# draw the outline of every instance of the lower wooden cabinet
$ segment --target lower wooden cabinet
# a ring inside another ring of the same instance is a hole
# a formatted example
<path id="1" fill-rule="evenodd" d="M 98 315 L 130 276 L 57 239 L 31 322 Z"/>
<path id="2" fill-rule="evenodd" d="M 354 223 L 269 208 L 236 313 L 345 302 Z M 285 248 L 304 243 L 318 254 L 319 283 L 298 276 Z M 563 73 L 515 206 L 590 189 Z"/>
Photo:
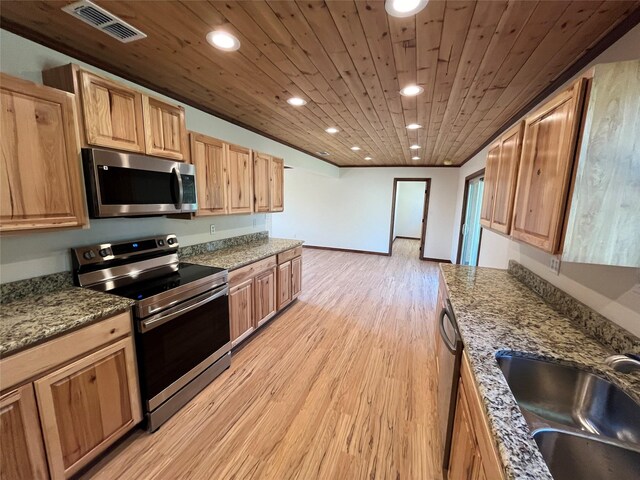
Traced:
<path id="1" fill-rule="evenodd" d="M 302 247 L 297 247 L 278 254 L 277 304 L 278 311 L 285 307 L 298 296 L 301 290 L 302 274 Z"/>
<path id="2" fill-rule="evenodd" d="M 297 247 L 230 272 L 229 277 L 229 308 L 231 340 L 234 347 L 242 342 L 251 335 L 254 331 L 272 318 L 282 309 L 288 305 L 299 296 L 302 286 L 302 268 L 301 247 Z"/>
<path id="3" fill-rule="evenodd" d="M 134 352 L 132 339 L 128 337 L 116 342 L 34 382 L 37 395 L 50 469 L 52 478 L 66 478 L 75 473 L 126 431 L 141 420 Z"/>
<path id="4" fill-rule="evenodd" d="M 255 315 L 256 323 L 258 327 L 265 323 L 276 314 L 276 268 L 274 267 L 255 277 Z"/>
<path id="5" fill-rule="evenodd" d="M 48 478 L 47 467 L 35 396 L 32 384 L 27 384 L 0 397 L 0 480 L 36 480 Z"/>
<path id="6" fill-rule="evenodd" d="M 497 449 L 482 406 L 481 398 L 471 374 L 469 362 L 464 352 L 461 368 L 461 375 L 458 392 L 452 440 L 448 480 L 464 480 L 503 479 L 504 475 Z"/>
<path id="7" fill-rule="evenodd" d="M 0 388 L 7 393 L 0 397 L 0 479 L 38 479 L 42 478 L 63 479 L 74 475 L 142 419 L 134 345 L 131 329 L 131 315 L 127 312 L 4 358 L 0 362 Z"/>
<path id="8" fill-rule="evenodd" d="M 277 294 L 277 308 L 280 309 L 288 305 L 292 300 L 292 268 L 291 261 L 278 265 Z"/>
<path id="9" fill-rule="evenodd" d="M 249 279 L 231 287 L 229 293 L 230 328 L 232 345 L 235 346 L 243 340 L 256 329 L 256 325 L 254 318 L 253 308 L 254 298 L 254 278 Z"/>

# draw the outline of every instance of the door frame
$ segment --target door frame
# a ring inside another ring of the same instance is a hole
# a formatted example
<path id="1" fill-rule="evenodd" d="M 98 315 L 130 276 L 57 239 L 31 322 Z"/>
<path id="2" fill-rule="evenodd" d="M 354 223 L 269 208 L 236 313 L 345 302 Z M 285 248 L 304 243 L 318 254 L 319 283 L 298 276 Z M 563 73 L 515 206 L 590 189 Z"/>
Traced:
<path id="1" fill-rule="evenodd" d="M 466 216 L 468 205 L 467 197 L 469 188 L 470 181 L 485 175 L 485 168 L 483 168 L 465 177 L 462 212 L 460 220 L 457 255 L 456 258 L 456 264 L 460 264 L 463 244 L 463 230 L 464 220 Z M 482 237 L 482 226 L 480 231 L 476 264 L 478 263 Z"/>
<path id="2" fill-rule="evenodd" d="M 392 202 L 389 239 L 388 256 L 392 256 L 393 234 L 395 223 L 396 198 L 398 182 L 425 182 L 425 192 L 423 206 L 421 235 L 420 242 L 420 250 L 419 259 L 424 261 L 424 246 L 426 239 L 426 229 L 428 213 L 429 199 L 431 188 L 431 178 L 394 178 L 392 197 Z"/>

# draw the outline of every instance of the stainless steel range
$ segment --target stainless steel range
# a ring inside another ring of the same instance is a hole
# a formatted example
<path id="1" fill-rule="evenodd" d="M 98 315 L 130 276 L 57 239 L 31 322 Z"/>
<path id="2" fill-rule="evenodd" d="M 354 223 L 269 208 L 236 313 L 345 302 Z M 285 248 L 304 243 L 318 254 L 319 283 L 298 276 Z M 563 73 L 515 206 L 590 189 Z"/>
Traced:
<path id="1" fill-rule="evenodd" d="M 179 243 L 174 234 L 133 241 L 100 244 L 72 249 L 75 283 L 79 286 L 101 291 L 135 300 L 134 315 L 137 357 L 143 401 L 150 431 L 154 431 L 230 365 L 230 340 L 228 298 L 228 271 L 222 269 L 180 262 L 177 253 Z"/>

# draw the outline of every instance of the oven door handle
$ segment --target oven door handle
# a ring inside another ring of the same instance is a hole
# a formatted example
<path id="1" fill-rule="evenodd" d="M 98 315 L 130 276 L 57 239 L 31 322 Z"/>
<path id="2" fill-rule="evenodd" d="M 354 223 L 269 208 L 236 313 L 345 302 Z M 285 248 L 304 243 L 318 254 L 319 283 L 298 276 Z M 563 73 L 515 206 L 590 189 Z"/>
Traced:
<path id="1" fill-rule="evenodd" d="M 139 330 L 141 333 L 145 333 L 158 327 L 178 317 L 212 301 L 220 297 L 228 294 L 228 285 L 223 285 L 212 291 L 207 292 L 192 299 L 179 306 L 180 308 L 176 310 L 176 307 L 166 312 L 158 314 L 139 323 Z"/>

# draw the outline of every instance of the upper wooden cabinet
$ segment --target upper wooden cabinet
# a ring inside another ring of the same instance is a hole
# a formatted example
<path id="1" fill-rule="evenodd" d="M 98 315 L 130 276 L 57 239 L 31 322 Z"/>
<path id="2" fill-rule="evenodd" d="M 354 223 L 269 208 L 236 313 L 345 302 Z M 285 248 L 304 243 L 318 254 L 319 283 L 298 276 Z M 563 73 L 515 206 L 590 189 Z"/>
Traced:
<path id="1" fill-rule="evenodd" d="M 550 253 L 560 252 L 564 217 L 570 185 L 576 143 L 579 131 L 581 114 L 587 80 L 582 77 L 569 88 L 539 108 L 526 118 L 521 159 L 518 176 L 511 234 L 514 238 L 530 244 Z"/>
<path id="2" fill-rule="evenodd" d="M 170 158 L 181 161 L 185 161 L 187 152 L 186 141 L 187 136 L 185 124 L 185 116 L 183 107 L 172 105 L 147 95 L 143 95 L 142 100 L 143 114 L 145 125 L 145 142 L 147 154 Z"/>
<path id="3" fill-rule="evenodd" d="M 577 169 L 568 219 L 562 257 L 564 261 L 636 267 L 640 267 L 640 249 L 638 242 L 640 233 L 640 60 L 598 65 L 594 67 L 591 88 L 588 94 L 582 139 L 579 148 Z"/>
<path id="4" fill-rule="evenodd" d="M 280 212 L 284 210 L 284 160 L 264 153 L 254 152 L 253 157 L 254 183 L 254 212 Z"/>
<path id="5" fill-rule="evenodd" d="M 47 467 L 43 444 L 41 428 L 38 419 L 38 412 L 32 384 L 27 384 L 0 397 L 0 456 L 0 480 L 44 480 L 48 478 Z"/>
<path id="6" fill-rule="evenodd" d="M 145 151 L 142 94 L 119 84 L 86 71 L 78 70 L 81 93 L 81 101 L 86 139 L 87 144 L 141 153 Z"/>
<path id="7" fill-rule="evenodd" d="M 59 228 L 81 227 L 88 223 L 80 170 L 80 146 L 77 136 L 74 96 L 62 91 L 12 77 L 0 73 L 1 112 L 3 161 L 0 167 L 0 232 L 16 232 L 30 230 L 45 230 Z"/>
<path id="8" fill-rule="evenodd" d="M 485 174 L 485 190 L 481 212 L 481 224 L 485 227 L 507 234 L 510 230 L 516 184 L 516 178 L 520 160 L 523 129 L 523 124 L 519 123 L 504 134 L 490 147 Z"/>
<path id="9" fill-rule="evenodd" d="M 232 214 L 249 213 L 253 213 L 253 170 L 251 162 L 251 150 L 235 145 L 227 145 L 228 173 L 227 179 L 228 201 L 228 213 Z"/>
<path id="10" fill-rule="evenodd" d="M 190 132 L 191 160 L 196 169 L 196 177 L 198 208 L 197 215 L 219 215 L 228 213 L 227 181 L 228 167 L 226 143 L 199 133 Z"/>
<path id="11" fill-rule="evenodd" d="M 44 84 L 74 93 L 79 94 L 79 103 L 83 118 L 82 122 L 83 143 L 88 146 L 95 146 L 146 154 L 182 161 L 188 158 L 188 146 L 184 112 L 183 108 L 146 95 L 120 83 L 81 69 L 77 65 L 69 64 L 42 71 Z"/>

